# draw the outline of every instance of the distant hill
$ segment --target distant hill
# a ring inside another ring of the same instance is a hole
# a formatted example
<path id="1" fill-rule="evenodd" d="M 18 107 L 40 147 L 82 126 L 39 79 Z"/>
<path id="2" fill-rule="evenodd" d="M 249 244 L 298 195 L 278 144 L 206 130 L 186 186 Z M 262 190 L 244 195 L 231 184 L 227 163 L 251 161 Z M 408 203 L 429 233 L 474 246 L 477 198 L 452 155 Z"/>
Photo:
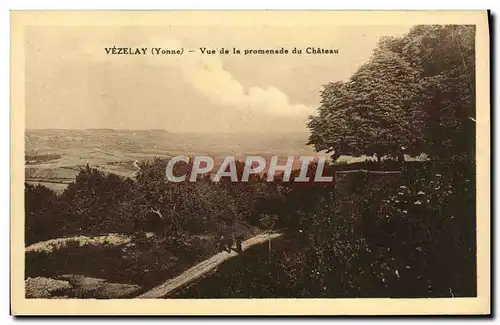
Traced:
<path id="1" fill-rule="evenodd" d="M 315 153 L 312 146 L 307 146 L 308 133 L 256 133 L 176 133 L 163 130 L 124 130 L 102 129 L 73 130 L 61 129 L 38 129 L 36 130 L 26 130 L 25 137 L 26 158 L 25 175 L 27 181 L 33 184 L 42 184 L 61 192 L 76 176 L 79 170 L 88 163 L 94 168 L 126 177 L 134 177 L 136 170 L 135 161 L 152 159 L 156 157 L 170 157 L 180 155 L 204 155 L 212 157 L 215 162 L 214 171 L 219 167 L 224 157 L 230 155 L 240 159 L 252 155 L 267 158 L 276 155 L 282 158 L 289 156 L 310 155 L 330 156 L 323 153 Z M 357 157 L 341 156 L 336 163 L 350 163 L 363 161 L 371 158 L 366 156 Z M 296 161 L 294 168 L 300 168 L 300 162 Z M 406 159 L 412 160 L 411 156 Z M 280 163 L 285 161 L 281 158 Z"/>
<path id="2" fill-rule="evenodd" d="M 230 155 L 235 156 L 240 159 L 250 155 L 255 155 L 267 158 L 274 155 L 281 156 L 315 155 L 313 148 L 306 145 L 308 138 L 308 133 L 262 133 L 258 134 L 250 133 L 175 133 L 162 130 L 124 130 L 102 129 L 70 130 L 66 129 L 35 129 L 26 131 L 25 138 L 26 157 L 48 157 L 52 159 L 40 159 L 27 161 L 26 172 L 26 181 L 37 182 L 66 183 L 74 179 L 79 169 L 88 163 L 92 166 L 106 172 L 111 172 L 119 175 L 131 177 L 137 169 L 134 166 L 134 161 L 150 159 L 154 157 L 170 157 L 180 155 L 206 155 L 214 158 L 217 167 L 223 157 Z"/>
<path id="3" fill-rule="evenodd" d="M 281 133 L 277 134 L 267 133 L 258 134 L 252 133 L 174 133 L 162 130 L 123 130 L 101 129 L 73 130 L 55 129 L 26 130 L 26 149 L 39 154 L 60 154 L 69 151 L 95 149 L 108 150 L 113 151 L 118 150 L 125 154 L 130 154 L 135 157 L 145 154 L 147 156 L 153 155 L 168 156 L 183 154 L 193 155 L 198 154 L 204 154 L 213 156 L 226 155 L 244 156 L 251 155 L 307 155 L 314 154 L 313 148 L 306 145 L 308 138 L 308 133 Z"/>

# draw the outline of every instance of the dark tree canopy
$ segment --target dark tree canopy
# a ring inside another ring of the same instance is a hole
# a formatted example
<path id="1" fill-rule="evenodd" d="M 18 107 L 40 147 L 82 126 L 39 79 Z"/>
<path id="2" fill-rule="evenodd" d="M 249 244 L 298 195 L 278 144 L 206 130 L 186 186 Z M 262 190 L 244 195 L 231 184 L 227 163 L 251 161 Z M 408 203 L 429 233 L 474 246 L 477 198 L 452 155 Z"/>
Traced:
<path id="1" fill-rule="evenodd" d="M 308 125 L 311 131 L 309 143 L 314 145 L 317 151 L 331 152 L 334 159 L 341 155 L 359 155 L 396 156 L 401 158 L 403 153 L 417 155 L 424 152 L 436 157 L 448 155 L 450 151 L 464 153 L 473 153 L 474 139 L 475 98 L 474 93 L 475 85 L 474 26 L 416 26 L 406 36 L 399 38 L 389 37 L 381 39 L 370 60 L 359 68 L 347 82 L 339 81 L 326 84 L 321 93 L 321 105 L 316 116 L 311 116 Z"/>

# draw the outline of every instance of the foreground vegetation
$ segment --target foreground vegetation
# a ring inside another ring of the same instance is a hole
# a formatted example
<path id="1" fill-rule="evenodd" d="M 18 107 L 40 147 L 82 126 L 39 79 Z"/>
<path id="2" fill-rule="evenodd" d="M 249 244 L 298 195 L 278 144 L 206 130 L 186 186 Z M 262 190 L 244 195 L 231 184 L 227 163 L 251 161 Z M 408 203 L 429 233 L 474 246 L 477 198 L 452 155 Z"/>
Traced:
<path id="1" fill-rule="evenodd" d="M 429 162 L 406 163 L 402 173 L 385 173 L 358 171 L 359 165 L 352 166 L 353 172 L 345 172 L 346 166 L 330 166 L 329 173 L 336 173 L 334 186 L 295 186 L 277 182 L 271 185 L 260 179 L 248 184 L 231 184 L 195 183 L 190 185 L 206 191 L 187 200 L 179 200 L 176 209 L 184 211 L 214 190 L 209 199 L 212 205 L 187 215 L 173 214 L 169 217 L 177 220 L 155 219 L 156 213 L 132 213 L 127 216 L 110 215 L 94 219 L 95 225 L 87 221 L 76 228 L 78 219 L 64 223 L 64 219 L 70 212 L 55 214 L 68 194 L 57 196 L 41 186 L 26 188 L 28 198 L 41 193 L 50 194 L 54 210 L 42 216 L 29 214 L 50 223 L 42 228 L 28 221 L 27 235 L 37 235 L 36 230 L 50 229 L 54 233 L 40 232 L 49 238 L 73 235 L 72 231 L 90 236 L 104 233 L 100 228 L 106 226 L 105 232 L 120 233 L 120 236 L 77 237 L 66 240 L 64 245 L 49 241 L 31 245 L 26 252 L 26 277 L 59 277 L 69 274 L 105 279 L 109 282 L 136 285 L 146 289 L 180 273 L 197 262 L 214 254 L 217 237 L 223 233 L 239 232 L 249 236 L 272 226 L 286 235 L 280 244 L 274 244 L 270 260 L 267 245 L 226 264 L 214 278 L 227 284 L 223 286 L 212 286 L 213 276 L 195 292 L 198 296 L 200 288 L 219 288 L 215 291 L 204 291 L 208 298 L 242 294 L 247 297 L 275 297 L 285 295 L 297 297 L 378 297 L 475 296 L 475 190 L 473 165 L 456 165 L 451 174 L 448 169 Z M 90 170 L 92 177 L 114 180 L 114 176 L 103 176 L 97 171 Z M 110 206 L 134 204 L 124 201 L 113 204 L 108 200 Z M 91 205 L 104 216 L 101 204 Z M 48 226 L 53 222 L 66 227 L 62 229 Z M 255 190 L 246 195 L 243 186 Z M 122 180 L 135 187 L 139 185 L 130 180 Z M 102 182 L 94 191 L 106 188 Z M 191 296 L 189 290 L 179 296 Z M 216 205 L 213 199 L 225 200 Z M 89 171 L 84 169 L 80 174 L 85 175 Z M 165 189 L 164 195 L 173 189 Z M 166 211 L 158 209 L 163 214 L 168 215 Z M 175 187 L 179 184 L 164 184 Z M 29 212 L 34 206 L 27 206 Z"/>
<path id="2" fill-rule="evenodd" d="M 267 247 L 256 247 L 241 257 L 228 262 L 214 275 L 177 294 L 177 298 L 216 298 L 343 297 L 458 297 L 476 296 L 475 209 L 474 179 L 442 174 L 444 170 L 428 164 L 419 166 L 413 170 L 404 171 L 402 175 L 355 172 L 342 175 L 343 179 L 337 178 L 335 195 L 329 191 L 320 191 L 315 209 L 295 214 L 297 224 L 293 227 L 288 227 L 285 238 L 273 244 L 270 255 Z M 467 173 L 473 176 L 473 169 Z"/>

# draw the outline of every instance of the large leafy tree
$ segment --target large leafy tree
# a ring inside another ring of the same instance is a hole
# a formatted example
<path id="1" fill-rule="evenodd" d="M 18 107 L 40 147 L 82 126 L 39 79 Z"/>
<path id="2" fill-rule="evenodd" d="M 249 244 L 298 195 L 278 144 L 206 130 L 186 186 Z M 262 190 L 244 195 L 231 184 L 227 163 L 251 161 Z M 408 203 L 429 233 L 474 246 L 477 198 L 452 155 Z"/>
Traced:
<path id="1" fill-rule="evenodd" d="M 474 26 L 436 26 L 415 26 L 406 36 L 399 38 L 383 38 L 369 61 L 358 69 L 348 81 L 331 83 L 325 86 L 321 94 L 322 100 L 317 116 L 310 116 L 309 126 L 311 134 L 309 143 L 315 145 L 316 150 L 333 152 L 333 159 L 343 154 L 358 156 L 364 154 L 382 156 L 386 155 L 397 156 L 401 159 L 404 152 L 414 154 L 425 152 L 437 157 L 446 157 L 453 153 L 465 153 L 470 154 L 474 152 L 475 86 Z"/>
<path id="2" fill-rule="evenodd" d="M 311 131 L 309 139 L 309 144 L 314 144 L 316 150 L 330 152 L 336 159 L 342 154 L 360 155 L 364 153 L 363 148 L 355 144 L 359 137 L 354 127 L 356 122 L 355 117 L 352 113 L 352 107 L 351 105 L 352 99 L 348 97 L 351 95 L 346 84 L 342 82 L 333 82 L 325 86 L 321 93 L 321 105 L 316 116 L 311 116 L 308 125 Z"/>
<path id="3" fill-rule="evenodd" d="M 427 144 L 427 152 L 436 157 L 448 157 L 455 154 L 464 154 L 470 157 L 474 155 L 475 130 L 475 26 L 454 26 L 433 26 L 414 30 L 409 35 L 412 42 L 408 41 L 404 53 L 407 60 L 420 71 L 422 90 L 422 108 L 426 115 L 426 124 L 425 137 Z M 415 54 L 421 52 L 420 56 Z"/>
<path id="4" fill-rule="evenodd" d="M 348 82 L 344 83 L 340 82 L 332 83 L 326 86 L 322 93 L 322 105 L 319 109 L 320 114 L 310 119 L 309 125 L 311 132 L 310 144 L 315 144 L 317 150 L 324 150 L 334 153 L 334 157 L 344 154 L 357 156 L 362 154 L 375 155 L 379 158 L 386 155 L 393 155 L 401 157 L 403 150 L 417 150 L 420 144 L 418 135 L 422 125 L 414 102 L 418 93 L 416 72 L 399 54 L 379 48 L 369 61 L 358 69 Z"/>

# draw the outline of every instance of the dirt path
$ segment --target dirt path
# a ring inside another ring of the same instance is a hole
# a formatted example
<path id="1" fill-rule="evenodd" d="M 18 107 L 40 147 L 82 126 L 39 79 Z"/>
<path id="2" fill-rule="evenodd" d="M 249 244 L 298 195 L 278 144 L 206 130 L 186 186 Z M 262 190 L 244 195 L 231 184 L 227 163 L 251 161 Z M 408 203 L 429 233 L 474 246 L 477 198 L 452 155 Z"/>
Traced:
<path id="1" fill-rule="evenodd" d="M 235 257 L 239 254 L 234 251 L 229 252 L 223 251 L 203 261 L 191 268 L 187 270 L 180 275 L 167 281 L 162 284 L 139 296 L 136 298 L 149 299 L 163 298 L 165 297 L 175 290 L 192 282 L 216 270 L 217 267 L 225 261 Z M 273 239 L 280 237 L 283 234 L 277 233 L 267 234 L 269 233 L 264 233 L 255 236 L 247 240 L 242 243 L 242 250 L 244 251 L 253 246 L 267 242 L 269 237 Z"/>

